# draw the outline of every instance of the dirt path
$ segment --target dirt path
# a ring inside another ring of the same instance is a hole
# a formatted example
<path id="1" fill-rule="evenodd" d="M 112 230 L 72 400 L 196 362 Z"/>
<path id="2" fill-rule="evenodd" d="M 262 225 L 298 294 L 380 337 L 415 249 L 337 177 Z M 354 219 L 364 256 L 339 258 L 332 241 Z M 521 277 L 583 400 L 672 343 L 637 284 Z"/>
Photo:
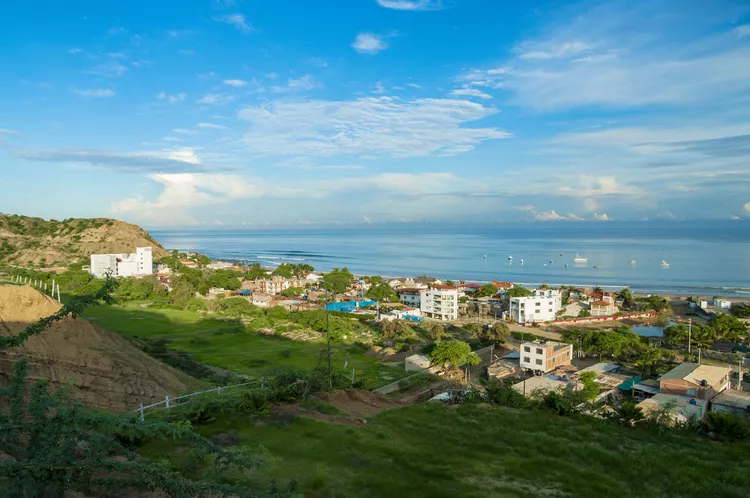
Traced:
<path id="1" fill-rule="evenodd" d="M 347 425 L 365 425 L 368 418 L 374 416 L 383 411 L 402 407 L 403 405 L 395 402 L 382 395 L 368 391 L 352 389 L 348 389 L 326 393 L 317 393 L 306 408 L 298 404 L 285 404 L 273 406 L 272 411 L 277 414 L 291 414 L 322 421 Z M 339 413 L 334 414 L 326 413 L 316 409 L 314 405 L 316 401 L 320 401 L 335 408 Z"/>

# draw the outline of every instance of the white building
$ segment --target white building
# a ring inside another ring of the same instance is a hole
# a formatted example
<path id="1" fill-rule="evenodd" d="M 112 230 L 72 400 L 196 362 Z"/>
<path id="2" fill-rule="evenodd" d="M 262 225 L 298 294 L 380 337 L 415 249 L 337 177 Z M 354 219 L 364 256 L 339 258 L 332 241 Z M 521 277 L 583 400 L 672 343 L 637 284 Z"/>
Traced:
<path id="1" fill-rule="evenodd" d="M 420 307 L 421 305 L 421 294 L 422 290 L 414 288 L 402 288 L 397 291 L 400 302 L 407 306 Z"/>
<path id="2" fill-rule="evenodd" d="M 573 352 L 572 345 L 550 341 L 547 343 L 528 342 L 521 344 L 520 365 L 522 369 L 530 369 L 535 371 L 550 372 L 561 366 L 570 365 L 572 360 Z"/>
<path id="3" fill-rule="evenodd" d="M 510 298 L 509 313 L 512 320 L 520 324 L 544 322 L 554 320 L 557 312 L 561 309 L 561 291 L 550 289 L 537 289 L 533 291 L 533 296 L 525 297 L 516 297 Z"/>
<path id="4" fill-rule="evenodd" d="M 728 300 L 723 299 L 719 298 L 714 298 L 714 307 L 720 309 L 730 309 L 731 307 L 731 302 Z"/>
<path id="5" fill-rule="evenodd" d="M 103 278 L 108 272 L 114 277 L 123 277 L 147 275 L 153 274 L 153 259 L 151 247 L 136 248 L 136 253 L 126 254 L 95 254 L 90 256 L 90 271 L 93 276 L 97 278 Z"/>
<path id="6" fill-rule="evenodd" d="M 443 285 L 433 285 L 430 289 L 420 291 L 420 308 L 424 316 L 441 320 L 455 320 L 458 316 L 458 291 L 456 287 Z"/>

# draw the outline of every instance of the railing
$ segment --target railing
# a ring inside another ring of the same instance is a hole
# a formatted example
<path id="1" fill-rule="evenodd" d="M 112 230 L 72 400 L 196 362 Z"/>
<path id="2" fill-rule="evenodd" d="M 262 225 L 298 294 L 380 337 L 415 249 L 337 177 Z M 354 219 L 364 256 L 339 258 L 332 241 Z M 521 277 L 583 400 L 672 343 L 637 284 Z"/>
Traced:
<path id="1" fill-rule="evenodd" d="M 134 410 L 128 413 L 139 415 L 139 421 L 144 421 L 145 411 L 151 409 L 159 409 L 158 407 L 164 405 L 164 409 L 169 409 L 179 404 L 181 400 L 185 400 L 193 397 L 199 395 L 212 392 L 218 392 L 219 394 L 224 391 L 238 387 L 256 384 L 260 383 L 261 389 L 265 387 L 264 377 L 256 380 L 249 382 L 227 386 L 219 386 L 215 388 L 203 391 L 188 394 L 173 398 L 171 398 L 167 395 L 163 401 L 144 406 L 141 402 L 138 409 Z"/>

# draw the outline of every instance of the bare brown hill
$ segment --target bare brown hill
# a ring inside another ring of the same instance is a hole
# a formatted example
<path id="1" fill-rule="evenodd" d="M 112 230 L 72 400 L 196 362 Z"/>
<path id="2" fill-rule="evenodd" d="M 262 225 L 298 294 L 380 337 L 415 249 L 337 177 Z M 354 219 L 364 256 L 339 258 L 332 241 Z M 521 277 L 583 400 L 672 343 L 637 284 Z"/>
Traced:
<path id="1" fill-rule="evenodd" d="M 30 380 L 49 379 L 52 389 L 66 385 L 71 386 L 71 395 L 88 407 L 116 411 L 126 411 L 136 409 L 139 403 L 149 404 L 185 392 L 190 378 L 144 353 L 121 336 L 97 327 L 85 319 L 68 317 L 50 326 L 43 334 L 29 338 L 23 347 L 0 350 L 0 385 L 7 386 L 15 363 L 22 359 L 28 360 Z M 59 310 L 61 304 L 28 286 L 0 285 L 0 335 L 6 336 L 16 334 L 30 324 Z"/>
<path id="2" fill-rule="evenodd" d="M 0 262 L 25 266 L 29 265 L 40 266 L 67 265 L 87 258 L 93 253 L 133 253 L 136 247 L 152 246 L 154 258 L 169 256 L 168 252 L 144 230 L 138 226 L 107 218 L 81 219 L 69 219 L 61 221 L 13 215 L 0 214 Z"/>

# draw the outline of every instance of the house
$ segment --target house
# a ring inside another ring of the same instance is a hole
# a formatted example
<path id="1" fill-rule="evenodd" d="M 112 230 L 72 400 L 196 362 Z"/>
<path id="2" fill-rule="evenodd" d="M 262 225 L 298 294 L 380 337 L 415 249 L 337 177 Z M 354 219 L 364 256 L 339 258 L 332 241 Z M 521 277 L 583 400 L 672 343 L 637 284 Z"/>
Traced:
<path id="1" fill-rule="evenodd" d="M 408 306 L 420 307 L 421 303 L 421 289 L 411 288 L 402 288 L 398 290 L 398 294 L 400 302 Z"/>
<path id="2" fill-rule="evenodd" d="M 231 263 L 223 261 L 214 261 L 206 265 L 207 270 L 208 269 L 214 270 L 227 269 L 234 269 L 235 265 Z"/>
<path id="3" fill-rule="evenodd" d="M 388 281 L 388 284 L 392 289 L 397 290 L 405 286 L 404 281 L 400 279 L 392 279 Z"/>
<path id="4" fill-rule="evenodd" d="M 572 345 L 550 341 L 546 343 L 528 342 L 521 344 L 520 367 L 524 369 L 529 369 L 546 373 L 556 369 L 561 366 L 570 365 L 573 354 L 573 349 Z"/>
<path id="5" fill-rule="evenodd" d="M 441 320 L 455 320 L 458 316 L 458 291 L 455 286 L 439 285 L 432 285 L 429 289 L 420 291 L 420 309 L 425 317 Z"/>
<path id="6" fill-rule="evenodd" d="M 260 292 L 254 292 L 251 297 L 252 304 L 261 307 L 269 307 L 272 301 L 272 296 L 266 293 Z"/>
<path id="7" fill-rule="evenodd" d="M 254 292 L 257 291 L 262 291 L 263 287 L 263 280 L 258 279 L 254 280 L 243 280 L 241 284 L 241 290 L 245 290 Z"/>
<path id="8" fill-rule="evenodd" d="M 520 324 L 531 323 L 536 323 L 554 320 L 557 312 L 561 309 L 561 291 L 550 289 L 537 289 L 533 291 L 533 295 L 528 297 L 514 297 L 509 299 L 509 315 L 511 320 Z"/>
<path id="9" fill-rule="evenodd" d="M 654 412 L 666 408 L 670 408 L 669 415 L 673 422 L 683 424 L 694 418 L 700 420 L 704 417 L 706 413 L 707 401 L 687 396 L 668 394 L 662 392 L 639 403 L 637 406 L 641 408 L 646 417 Z"/>
<path id="10" fill-rule="evenodd" d="M 422 277 L 418 277 L 411 279 L 415 284 L 421 284 L 429 286 L 439 285 L 443 285 L 443 282 L 439 279 L 431 277 L 423 276 Z"/>
<path id="11" fill-rule="evenodd" d="M 682 363 L 659 378 L 660 388 L 660 393 L 688 397 L 706 401 L 710 400 L 719 393 L 727 389 L 731 371 L 730 367 L 722 367 L 692 363 Z"/>
<path id="12" fill-rule="evenodd" d="M 108 274 L 114 277 L 124 277 L 148 275 L 153 274 L 153 264 L 152 247 L 141 247 L 136 249 L 136 253 L 126 254 L 92 254 L 90 257 L 90 267 L 89 272 L 96 278 L 103 278 Z"/>
<path id="13" fill-rule="evenodd" d="M 467 294 L 473 294 L 479 291 L 482 285 L 474 283 L 466 283 L 462 281 L 458 286 L 458 291 Z"/>
<path id="14" fill-rule="evenodd" d="M 172 269 L 170 268 L 168 264 L 162 264 L 164 263 L 160 264 L 156 264 L 154 270 L 153 268 L 154 273 L 163 274 L 167 274 L 167 275 L 172 273 Z"/>
<path id="15" fill-rule="evenodd" d="M 594 372 L 597 376 L 609 373 L 620 373 L 622 369 L 620 365 L 615 363 L 603 362 L 598 363 L 580 370 L 576 373 L 579 375 L 586 372 Z"/>
<path id="16" fill-rule="evenodd" d="M 515 390 L 523 394 L 527 397 L 531 396 L 535 392 L 541 391 L 546 392 L 569 387 L 569 383 L 565 380 L 561 380 L 554 376 L 534 376 L 517 383 L 512 386 Z"/>
<path id="17" fill-rule="evenodd" d="M 520 351 L 511 351 L 506 355 L 494 362 L 487 368 L 488 376 L 490 380 L 495 379 L 499 380 L 506 377 L 519 375 L 521 374 L 520 363 Z"/>
<path id="18" fill-rule="evenodd" d="M 618 311 L 613 300 L 606 300 L 602 299 L 590 303 L 590 308 L 591 316 L 596 317 L 613 315 Z"/>
<path id="19" fill-rule="evenodd" d="M 731 307 L 731 301 L 719 298 L 714 298 L 713 304 L 715 308 L 720 309 L 725 309 L 729 310 Z"/>
<path id="20" fill-rule="evenodd" d="M 715 412 L 720 412 L 741 413 L 745 414 L 750 413 L 750 392 L 732 390 L 728 390 L 719 394 L 712 399 L 710 411 Z"/>
<path id="21" fill-rule="evenodd" d="M 702 310 L 706 310 L 708 307 L 708 301 L 706 300 L 700 300 L 699 302 L 699 306 Z"/>
<path id="22" fill-rule="evenodd" d="M 225 298 L 232 296 L 232 291 L 221 288 L 210 288 L 208 291 L 207 297 L 210 299 Z"/>
<path id="23" fill-rule="evenodd" d="M 423 321 L 423 320 L 420 308 L 410 307 L 405 307 L 398 309 L 394 309 L 388 312 L 388 316 L 393 316 L 394 318 L 399 319 L 414 321 Z"/>
<path id="24" fill-rule="evenodd" d="M 508 291 L 509 289 L 513 288 L 514 284 L 511 282 L 501 282 L 496 280 L 492 280 L 492 284 L 500 291 L 504 293 Z"/>
<path id="25" fill-rule="evenodd" d="M 261 291 L 268 294 L 278 294 L 282 292 L 290 287 L 290 282 L 282 276 L 278 275 L 273 275 L 270 279 L 262 280 L 261 287 Z"/>
<path id="26" fill-rule="evenodd" d="M 192 260 L 188 259 L 181 259 L 180 262 L 183 266 L 193 269 L 197 269 L 199 267 L 198 263 Z"/>
<path id="27" fill-rule="evenodd" d="M 306 275 L 305 274 L 304 280 L 306 284 L 316 285 L 316 284 L 320 283 L 323 278 L 322 276 L 314 273 L 310 273 Z"/>

